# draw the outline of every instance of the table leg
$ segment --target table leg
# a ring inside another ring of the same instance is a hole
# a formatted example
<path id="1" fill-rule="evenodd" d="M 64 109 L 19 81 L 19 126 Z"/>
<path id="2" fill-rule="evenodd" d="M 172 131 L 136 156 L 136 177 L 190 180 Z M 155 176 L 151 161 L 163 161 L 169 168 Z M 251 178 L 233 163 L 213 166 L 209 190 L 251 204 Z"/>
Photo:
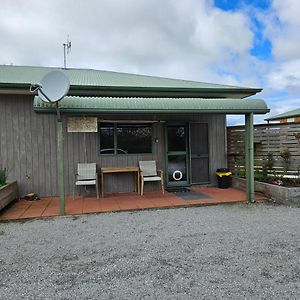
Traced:
<path id="1" fill-rule="evenodd" d="M 138 193 L 140 196 L 140 176 L 139 171 L 136 172 L 137 176 L 137 187 Z"/>
<path id="2" fill-rule="evenodd" d="M 136 172 L 132 172 L 134 173 L 134 192 L 137 192 L 137 188 L 136 183 L 137 183 Z"/>
<path id="3" fill-rule="evenodd" d="M 103 199 L 104 195 L 104 175 L 102 171 L 101 173 L 101 196 Z"/>

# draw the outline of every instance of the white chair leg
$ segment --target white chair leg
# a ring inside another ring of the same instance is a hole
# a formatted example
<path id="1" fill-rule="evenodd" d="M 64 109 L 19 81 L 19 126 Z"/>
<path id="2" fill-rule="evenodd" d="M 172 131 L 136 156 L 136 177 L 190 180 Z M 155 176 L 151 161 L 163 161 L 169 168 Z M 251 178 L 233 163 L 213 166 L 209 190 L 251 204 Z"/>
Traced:
<path id="1" fill-rule="evenodd" d="M 99 199 L 99 189 L 98 180 L 96 180 L 96 189 L 97 199 Z"/>
<path id="2" fill-rule="evenodd" d="M 144 179 L 142 176 L 141 181 L 141 195 L 143 195 L 144 191 Z"/>

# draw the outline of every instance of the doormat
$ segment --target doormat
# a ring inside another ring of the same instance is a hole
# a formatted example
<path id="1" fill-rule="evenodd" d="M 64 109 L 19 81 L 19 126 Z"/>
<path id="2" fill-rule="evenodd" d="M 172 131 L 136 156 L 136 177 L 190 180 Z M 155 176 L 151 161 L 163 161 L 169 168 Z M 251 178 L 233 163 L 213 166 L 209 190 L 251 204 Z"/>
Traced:
<path id="1" fill-rule="evenodd" d="M 167 188 L 166 190 L 171 193 L 176 193 L 183 192 L 181 193 L 190 192 L 190 189 L 185 187 L 169 187 L 171 188 Z"/>
<path id="2" fill-rule="evenodd" d="M 171 187 L 173 188 L 168 188 L 167 191 L 184 200 L 196 200 L 207 199 L 211 199 L 211 197 L 209 195 L 199 192 L 194 191 L 189 189 L 190 188 L 182 187 Z"/>
<path id="3" fill-rule="evenodd" d="M 174 195 L 184 200 L 195 200 L 208 199 L 212 198 L 208 195 L 200 192 L 193 191 L 189 191 L 187 192 L 178 192 L 174 193 Z"/>

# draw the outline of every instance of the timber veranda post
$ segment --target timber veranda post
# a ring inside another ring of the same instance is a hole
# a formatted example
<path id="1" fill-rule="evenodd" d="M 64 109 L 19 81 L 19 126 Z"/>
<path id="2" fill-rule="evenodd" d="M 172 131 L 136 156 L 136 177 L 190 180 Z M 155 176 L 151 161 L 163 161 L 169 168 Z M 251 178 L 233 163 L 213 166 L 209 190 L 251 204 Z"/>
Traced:
<path id="1" fill-rule="evenodd" d="M 63 124 L 61 116 L 58 105 L 58 103 L 56 103 L 57 115 L 57 160 L 58 178 L 58 182 L 60 201 L 60 215 L 65 215 L 65 203 L 64 184 L 64 161 L 63 140 L 64 142 L 63 133 Z"/>
<path id="2" fill-rule="evenodd" d="M 247 113 L 249 114 L 245 114 L 245 142 L 246 164 L 246 187 L 247 199 L 248 203 L 254 203 L 255 201 L 254 188 L 254 134 L 253 117 L 253 113 Z"/>

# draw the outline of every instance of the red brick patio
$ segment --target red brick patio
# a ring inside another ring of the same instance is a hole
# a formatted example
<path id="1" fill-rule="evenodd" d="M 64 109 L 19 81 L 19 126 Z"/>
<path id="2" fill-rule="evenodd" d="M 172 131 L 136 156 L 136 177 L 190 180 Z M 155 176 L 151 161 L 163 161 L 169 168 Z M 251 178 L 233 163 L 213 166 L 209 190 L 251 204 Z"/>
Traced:
<path id="1" fill-rule="evenodd" d="M 192 190 L 204 194 L 205 198 L 190 200 L 185 200 L 172 193 L 166 192 L 163 196 L 160 191 L 149 192 L 145 192 L 144 196 L 141 196 L 136 193 L 120 193 L 108 194 L 103 198 L 98 199 L 90 196 L 79 196 L 74 199 L 70 196 L 66 196 L 66 215 L 76 215 L 90 213 L 97 213 L 138 210 L 162 208 L 195 206 L 206 205 L 214 205 L 224 203 L 246 202 L 246 192 L 234 188 L 222 189 L 211 187 L 199 187 Z M 21 199 L 3 211 L 0 216 L 0 221 L 36 218 L 55 216 L 59 215 L 59 197 L 49 197 L 34 201 L 29 201 Z M 256 200 L 263 200 L 264 196 L 260 195 L 256 195 Z"/>

